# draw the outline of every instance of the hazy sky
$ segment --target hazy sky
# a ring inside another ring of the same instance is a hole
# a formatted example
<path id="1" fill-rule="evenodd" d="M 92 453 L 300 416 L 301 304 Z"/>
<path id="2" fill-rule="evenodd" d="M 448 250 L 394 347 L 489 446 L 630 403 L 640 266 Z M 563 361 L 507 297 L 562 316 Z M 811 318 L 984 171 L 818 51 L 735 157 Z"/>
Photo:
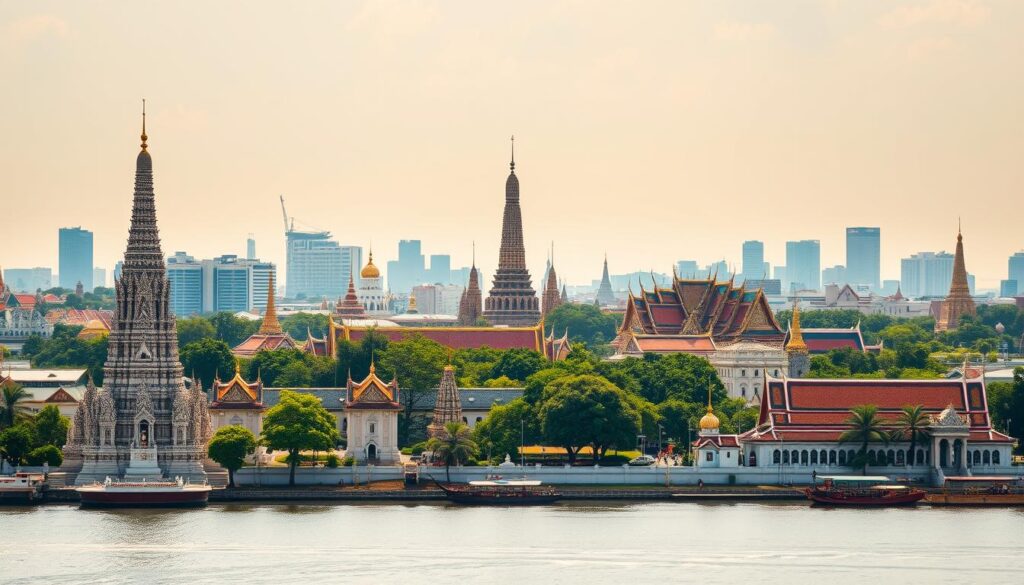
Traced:
<path id="1" fill-rule="evenodd" d="M 1024 1 L 941 0 L 910 2 L 502 2 L 27 2 L 0 0 L 0 193 L 4 202 L 2 267 L 57 266 L 57 228 L 77 224 L 96 232 L 96 264 L 110 269 L 126 245 L 141 97 L 146 97 L 160 226 L 165 253 L 183 249 L 198 257 L 244 252 L 246 234 L 255 232 L 259 256 L 284 264 L 284 235 L 278 196 L 283 193 L 298 224 L 332 230 L 343 244 L 372 245 L 381 265 L 397 253 L 397 239 L 422 238 L 425 253 L 452 253 L 454 266 L 468 264 L 473 239 L 479 265 L 492 275 L 497 257 L 510 134 L 515 134 L 527 250 L 536 284 L 550 240 L 555 240 L 558 273 L 577 285 L 598 277 L 605 250 L 613 273 L 636 269 L 670 270 L 675 259 L 740 261 L 743 239 L 764 239 L 769 262 L 783 264 L 786 239 L 821 239 L 823 267 L 845 261 L 844 226 L 875 225 L 882 227 L 883 278 L 899 278 L 899 258 L 920 251 L 953 250 L 958 215 L 963 217 L 968 268 L 986 288 L 1006 277 L 1006 257 L 1024 246 L 1021 216 L 1024 175 Z"/>

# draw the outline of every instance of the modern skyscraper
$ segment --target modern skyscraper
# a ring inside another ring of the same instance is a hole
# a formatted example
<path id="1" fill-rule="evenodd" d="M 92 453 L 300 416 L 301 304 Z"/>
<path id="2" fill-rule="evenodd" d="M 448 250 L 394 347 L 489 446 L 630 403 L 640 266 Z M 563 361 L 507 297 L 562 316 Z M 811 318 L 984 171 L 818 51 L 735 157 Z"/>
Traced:
<path id="1" fill-rule="evenodd" d="M 451 284 L 451 259 L 450 255 L 444 254 L 432 254 L 430 257 L 430 266 L 427 272 L 427 282 L 437 284 Z"/>
<path id="2" fill-rule="evenodd" d="M 167 259 L 167 277 L 170 289 L 170 298 L 171 312 L 178 317 L 184 317 L 203 313 L 203 270 L 202 263 L 196 261 L 194 257 L 188 255 L 184 252 L 179 251 Z"/>
<path id="3" fill-rule="evenodd" d="M 70 427 L 62 470 L 77 474 L 76 483 L 81 484 L 122 476 L 135 481 L 179 476 L 192 481 L 203 481 L 206 475 L 203 466 L 211 430 L 206 396 L 200 388 L 186 390 L 183 383 L 183 368 L 179 361 L 176 322 L 169 309 L 169 288 L 159 238 L 154 203 L 152 161 L 147 149 L 145 127 L 143 122 L 141 153 L 137 157 L 134 200 L 129 238 L 124 259 L 124 271 L 115 288 L 116 307 L 111 328 L 102 391 L 88 384 Z"/>
<path id="4" fill-rule="evenodd" d="M 484 318 L 494 325 L 519 325 L 526 326 L 536 324 L 540 318 L 540 308 L 526 263 L 522 226 L 522 219 L 519 201 L 519 182 L 514 170 L 514 149 L 510 164 L 510 173 L 506 181 L 502 233 L 498 269 L 494 277 L 493 285 L 485 302 Z"/>
<path id="5" fill-rule="evenodd" d="M 93 287 L 106 287 L 106 270 L 102 268 L 98 267 L 93 267 Z"/>
<path id="6" fill-rule="evenodd" d="M 949 289 L 953 273 L 954 255 L 944 252 L 920 252 L 909 257 L 901 259 L 901 272 L 900 285 L 902 294 L 910 298 L 939 297 L 945 296 Z"/>
<path id="7" fill-rule="evenodd" d="M 784 287 L 788 290 L 820 290 L 820 242 L 816 240 L 786 241 L 786 273 L 787 281 Z"/>
<path id="8" fill-rule="evenodd" d="M 764 242 L 753 240 L 743 242 L 742 249 L 742 276 L 743 280 L 755 280 L 766 279 L 769 275 L 765 272 L 764 249 Z"/>
<path id="9" fill-rule="evenodd" d="M 880 228 L 874 227 L 847 227 L 846 232 L 846 256 L 847 278 L 850 284 L 868 285 L 874 290 L 880 290 Z"/>
<path id="10" fill-rule="evenodd" d="M 1024 293 L 1024 251 L 1016 253 L 1009 257 L 1008 262 L 1008 274 L 1007 278 L 1010 280 L 1015 280 L 1017 283 L 1017 289 L 1018 293 Z"/>
<path id="11" fill-rule="evenodd" d="M 680 260 L 676 262 L 676 272 L 679 278 L 686 279 L 693 278 L 697 278 L 700 270 L 697 262 L 692 260 Z"/>
<path id="12" fill-rule="evenodd" d="M 19 292 L 34 292 L 38 290 L 45 290 L 53 287 L 52 274 L 52 269 L 45 267 L 36 267 L 34 268 L 11 268 L 3 270 L 3 280 L 12 291 Z"/>
<path id="13" fill-rule="evenodd" d="M 1013 279 L 1000 280 L 1000 297 L 1008 298 L 1017 296 L 1020 290 L 1018 281 Z"/>
<path id="14" fill-rule="evenodd" d="M 293 298 L 320 298 L 324 296 L 334 298 L 344 294 L 349 272 L 341 246 L 331 238 L 330 232 L 324 231 L 315 232 L 290 229 L 286 233 L 287 241 L 286 274 L 286 296 Z"/>
<path id="15" fill-rule="evenodd" d="M 115 281 L 121 278 L 122 273 L 123 269 L 123 261 L 116 262 L 113 270 L 113 274 Z"/>
<path id="16" fill-rule="evenodd" d="M 249 236 L 247 239 L 247 245 L 246 260 L 257 260 L 256 251 L 256 242 L 254 238 L 253 234 L 249 234 Z"/>
<path id="17" fill-rule="evenodd" d="M 423 283 L 426 278 L 425 269 L 425 261 L 420 240 L 400 240 L 398 247 L 398 259 L 387 262 L 387 279 L 388 287 L 394 294 L 408 294 L 415 285 Z"/>
<path id="18" fill-rule="evenodd" d="M 80 281 L 85 290 L 91 292 L 93 288 L 93 233 L 80 227 L 59 228 L 59 259 L 58 274 L 61 287 L 73 291 Z"/>
<path id="19" fill-rule="evenodd" d="M 265 311 L 272 274 L 276 276 L 276 267 L 272 263 L 241 259 L 234 255 L 225 255 L 212 259 L 199 261 L 183 252 L 178 252 L 167 260 L 167 274 L 171 289 L 170 297 L 171 309 L 176 316 L 182 317 L 196 314 L 223 311 L 233 312 L 244 311 Z"/>
<path id="20" fill-rule="evenodd" d="M 837 265 L 823 269 L 822 274 L 822 284 L 844 284 L 847 282 L 846 273 L 846 267 L 843 265 Z"/>

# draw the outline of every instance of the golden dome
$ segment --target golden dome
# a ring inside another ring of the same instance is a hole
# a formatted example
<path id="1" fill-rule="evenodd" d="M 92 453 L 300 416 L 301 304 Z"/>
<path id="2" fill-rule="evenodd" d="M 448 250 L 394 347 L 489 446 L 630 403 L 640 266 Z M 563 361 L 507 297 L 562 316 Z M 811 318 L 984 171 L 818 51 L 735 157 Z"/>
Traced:
<path id="1" fill-rule="evenodd" d="M 367 279 L 372 278 L 380 278 L 380 272 L 378 268 L 374 265 L 372 255 L 372 251 L 370 251 L 369 256 L 369 260 L 365 267 L 361 270 L 361 278 Z"/>
<path id="2" fill-rule="evenodd" d="M 720 419 L 714 414 L 711 406 L 708 406 L 706 414 L 700 419 L 699 424 L 701 431 L 718 430 L 720 426 Z"/>

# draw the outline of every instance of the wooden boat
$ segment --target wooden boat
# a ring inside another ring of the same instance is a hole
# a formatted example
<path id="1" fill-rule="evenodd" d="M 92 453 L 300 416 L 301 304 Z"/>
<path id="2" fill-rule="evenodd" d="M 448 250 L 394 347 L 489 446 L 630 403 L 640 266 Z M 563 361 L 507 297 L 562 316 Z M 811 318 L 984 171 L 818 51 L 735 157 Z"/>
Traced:
<path id="1" fill-rule="evenodd" d="M 13 503 L 22 504 L 28 504 L 35 503 L 41 500 L 43 496 L 43 486 L 45 482 L 45 475 L 41 473 L 17 472 L 13 475 L 7 476 L 0 476 L 0 503 L 9 504 Z"/>
<path id="2" fill-rule="evenodd" d="M 152 481 L 134 482 L 114 481 L 108 477 L 104 482 L 76 488 L 81 498 L 81 506 L 86 507 L 179 507 L 202 506 L 207 504 L 211 486 L 204 484 L 192 484 L 184 482 L 180 477 L 173 481 Z"/>
<path id="3" fill-rule="evenodd" d="M 1024 480 L 1020 477 L 998 476 L 950 476 L 946 478 L 941 492 L 929 493 L 926 497 L 926 502 L 933 505 L 991 505 L 1024 506 Z"/>
<path id="4" fill-rule="evenodd" d="M 841 506 L 877 507 L 907 505 L 914 505 L 927 495 L 924 490 L 893 483 L 891 479 L 885 476 L 818 476 L 815 485 L 804 490 L 808 498 L 818 504 Z"/>
<path id="5" fill-rule="evenodd" d="M 471 481 L 467 484 L 444 484 L 434 481 L 451 501 L 460 504 L 483 505 L 536 505 L 553 503 L 561 498 L 562 494 L 552 486 L 544 486 L 540 480 L 512 479 L 505 479 L 499 476 L 488 479 Z"/>

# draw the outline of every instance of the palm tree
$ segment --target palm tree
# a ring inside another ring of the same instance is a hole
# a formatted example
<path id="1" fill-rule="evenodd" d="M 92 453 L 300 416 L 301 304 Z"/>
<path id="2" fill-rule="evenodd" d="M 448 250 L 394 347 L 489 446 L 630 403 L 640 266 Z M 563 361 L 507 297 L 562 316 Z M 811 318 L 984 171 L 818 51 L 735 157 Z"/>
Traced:
<path id="1" fill-rule="evenodd" d="M 866 476 L 867 458 L 867 449 L 870 442 L 882 442 L 887 444 L 889 440 L 889 435 L 882 427 L 882 423 L 877 411 L 877 405 L 857 405 L 850 410 L 851 415 L 845 422 L 852 428 L 843 432 L 839 439 L 840 443 L 854 442 L 862 444 L 856 457 L 862 468 L 862 474 Z"/>
<path id="2" fill-rule="evenodd" d="M 906 405 L 902 409 L 897 419 L 898 428 L 893 432 L 892 439 L 909 440 L 910 444 L 905 462 L 906 465 L 913 465 L 917 444 L 924 441 L 928 434 L 927 428 L 930 422 L 928 416 L 924 411 L 922 405 Z"/>
<path id="3" fill-rule="evenodd" d="M 433 456 L 444 461 L 446 470 L 446 479 L 450 484 L 450 466 L 453 464 L 457 465 L 475 455 L 478 451 L 478 446 L 472 439 L 471 431 L 465 424 L 458 422 L 448 422 L 438 435 L 430 439 L 427 444 L 427 449 L 433 452 Z"/>
<path id="4" fill-rule="evenodd" d="M 0 429 L 12 426 L 17 422 L 28 417 L 27 410 L 25 407 L 16 404 L 23 399 L 27 398 L 31 395 L 19 385 L 15 384 L 5 384 L 0 389 Z"/>

